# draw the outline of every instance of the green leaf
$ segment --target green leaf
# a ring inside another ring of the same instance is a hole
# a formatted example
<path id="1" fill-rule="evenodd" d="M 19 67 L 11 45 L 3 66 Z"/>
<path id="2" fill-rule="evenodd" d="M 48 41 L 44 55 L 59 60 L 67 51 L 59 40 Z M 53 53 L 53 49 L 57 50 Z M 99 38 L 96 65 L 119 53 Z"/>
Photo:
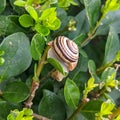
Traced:
<path id="1" fill-rule="evenodd" d="M 58 70 L 64 75 L 65 75 L 65 74 L 64 70 L 62 66 L 58 60 L 52 58 L 48 58 L 47 60 L 54 68 Z"/>
<path id="2" fill-rule="evenodd" d="M 109 67 L 105 69 L 102 74 L 101 79 L 105 84 L 106 88 L 109 87 L 113 87 L 111 88 L 116 87 L 117 89 L 118 83 L 115 79 L 116 75 L 116 70 L 113 68 Z"/>
<path id="3" fill-rule="evenodd" d="M 27 37 L 24 33 L 20 32 L 16 33 L 15 33 L 9 36 L 4 39 L 0 46 L 0 50 L 4 50 L 5 52 L 6 53 L 2 56 L 5 60 L 5 62 L 0 68 L 0 81 L 1 81 L 7 78 L 11 78 L 10 77 L 18 75 L 23 72 L 30 66 L 32 58 L 30 52 L 30 45 L 29 41 Z"/>
<path id="4" fill-rule="evenodd" d="M 108 100 L 102 103 L 100 113 L 101 116 L 111 114 L 113 113 L 111 112 L 113 109 L 115 105 L 108 99 Z"/>
<path id="5" fill-rule="evenodd" d="M 68 78 L 66 81 L 64 88 L 64 93 L 65 99 L 68 105 L 74 109 L 77 108 L 80 97 L 80 92 L 78 86 L 73 82 L 75 81 L 71 80 Z"/>
<path id="6" fill-rule="evenodd" d="M 91 75 L 95 80 L 97 82 L 100 80 L 97 75 L 96 72 L 96 66 L 93 60 L 89 60 L 88 63 L 88 65 L 89 71 Z"/>
<path id="7" fill-rule="evenodd" d="M 37 12 L 34 8 L 34 7 L 28 5 L 28 6 L 25 7 L 26 10 L 30 15 L 37 23 L 38 20 L 38 16 Z"/>
<path id="8" fill-rule="evenodd" d="M 47 90 L 44 90 L 44 94 L 42 99 L 40 103 L 39 102 L 38 110 L 39 114 L 45 116 L 50 119 L 55 120 L 57 120 L 59 117 L 59 120 L 64 120 L 66 116 L 66 113 L 64 104 L 60 98 L 54 93 L 51 92 Z"/>
<path id="9" fill-rule="evenodd" d="M 13 21 L 11 20 L 9 16 L 0 16 L 0 37 L 2 35 L 6 35 L 4 36 L 15 33 L 16 32 L 21 32 L 19 31 L 24 32 L 26 31 L 24 30 L 17 24 Z"/>
<path id="10" fill-rule="evenodd" d="M 31 7 L 33 3 L 34 5 L 34 0 L 27 0 L 27 5 L 31 5 Z"/>
<path id="11" fill-rule="evenodd" d="M 120 1 L 118 0 L 107 0 L 105 3 L 105 4 L 102 9 L 102 13 L 105 14 L 106 14 L 110 11 L 118 10 L 120 7 Z"/>
<path id="12" fill-rule="evenodd" d="M 120 48 L 120 43 L 119 38 L 114 29 L 111 27 L 108 38 L 107 39 L 106 45 L 105 48 L 105 52 L 104 59 L 103 63 L 104 65 L 113 61 L 114 61 L 115 58 L 116 60 L 116 55 L 118 51 Z"/>
<path id="13" fill-rule="evenodd" d="M 100 25 L 95 34 L 98 35 L 107 35 L 110 27 L 113 27 L 116 33 L 120 33 L 120 26 L 119 28 L 120 20 L 120 8 L 119 10 L 111 12 L 110 11 L 102 21 Z"/>
<path id="14" fill-rule="evenodd" d="M 105 81 L 111 78 L 112 76 L 112 79 L 115 79 L 116 75 L 116 70 L 114 68 L 110 67 L 109 67 L 107 68 L 103 71 L 103 72 L 101 76 L 101 80 L 104 81 Z"/>
<path id="15" fill-rule="evenodd" d="M 15 81 L 10 83 L 5 87 L 5 89 L 3 91 L 3 95 L 2 95 L 4 99 L 10 102 L 17 103 L 19 103 L 25 100 L 29 95 L 29 90 L 27 86 L 26 87 L 25 83 L 19 81 Z"/>
<path id="16" fill-rule="evenodd" d="M 47 27 L 52 30 L 55 30 L 59 28 L 61 24 L 60 20 L 56 18 L 54 22 L 51 24 L 47 23 L 49 24 L 46 24 L 46 28 Z"/>
<path id="17" fill-rule="evenodd" d="M 10 104 L 6 101 L 0 99 L 0 119 L 2 120 L 6 120 L 6 117 L 9 113 L 12 108 Z"/>
<path id="18" fill-rule="evenodd" d="M 0 57 L 0 66 L 4 64 L 5 60 L 4 58 Z"/>
<path id="19" fill-rule="evenodd" d="M 84 1 L 86 12 L 90 26 L 90 27 L 92 30 L 95 26 L 100 16 L 101 4 L 101 0 L 84 0 Z"/>
<path id="20" fill-rule="evenodd" d="M 39 33 L 44 36 L 46 36 L 50 34 L 50 30 L 46 27 L 42 25 L 38 24 L 35 25 L 35 30 Z"/>
<path id="21" fill-rule="evenodd" d="M 53 22 L 56 18 L 56 10 L 55 12 L 56 8 L 54 7 L 50 8 L 49 8 L 45 10 L 44 10 L 39 19 L 40 20 L 47 20 L 45 19 L 50 20 L 52 20 L 49 22 Z"/>
<path id="22" fill-rule="evenodd" d="M 30 15 L 26 14 L 24 14 L 20 16 L 19 19 L 20 24 L 24 27 L 28 27 L 33 26 L 33 20 Z"/>
<path id="23" fill-rule="evenodd" d="M 32 39 L 31 44 L 31 53 L 34 60 L 39 60 L 41 57 L 44 50 L 45 45 L 46 41 L 45 43 L 46 39 L 45 37 L 40 35 L 41 34 L 35 34 Z"/>
<path id="24" fill-rule="evenodd" d="M 85 105 L 81 111 L 81 112 L 88 113 L 95 113 L 100 111 L 101 107 L 102 101 L 98 100 L 92 100 L 90 101 Z"/>
<path id="25" fill-rule="evenodd" d="M 16 0 L 14 3 L 14 5 L 22 7 L 25 7 L 26 2 L 22 0 Z"/>
<path id="26" fill-rule="evenodd" d="M 59 19 L 58 20 L 57 15 L 56 8 L 54 7 L 50 8 L 49 8 L 43 11 L 43 13 L 42 13 L 40 18 L 39 19 L 41 22 L 42 20 L 43 26 L 44 26 L 52 30 L 55 30 L 59 28 L 61 23 Z"/>
<path id="27" fill-rule="evenodd" d="M 0 3 L 1 1 L 0 6 L 0 13 L 3 12 L 6 6 L 6 0 L 1 0 Z"/>

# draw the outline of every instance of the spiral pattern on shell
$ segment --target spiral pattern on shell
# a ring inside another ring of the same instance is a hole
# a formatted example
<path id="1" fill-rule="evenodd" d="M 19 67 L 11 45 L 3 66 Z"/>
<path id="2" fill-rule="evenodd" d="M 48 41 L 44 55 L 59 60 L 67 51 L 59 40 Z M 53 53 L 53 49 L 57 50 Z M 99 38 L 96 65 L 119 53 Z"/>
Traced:
<path id="1" fill-rule="evenodd" d="M 59 57 L 67 63 L 76 62 L 78 61 L 79 53 L 78 47 L 77 47 L 76 43 L 66 37 L 62 36 L 60 36 L 56 38 L 53 42 L 53 46 L 55 51 Z"/>

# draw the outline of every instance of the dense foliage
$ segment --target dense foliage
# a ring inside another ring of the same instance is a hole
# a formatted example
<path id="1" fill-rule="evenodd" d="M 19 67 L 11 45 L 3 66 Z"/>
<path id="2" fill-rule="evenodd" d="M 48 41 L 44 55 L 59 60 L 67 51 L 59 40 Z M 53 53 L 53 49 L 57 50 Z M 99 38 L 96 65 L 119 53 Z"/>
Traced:
<path id="1" fill-rule="evenodd" d="M 31 120 L 35 119 L 42 120 L 42 119 L 47 120 L 49 119 L 56 120 L 120 120 L 120 88 L 119 90 L 120 82 L 120 73 L 119 69 L 120 65 L 120 41 L 119 37 L 120 29 L 120 0 L 43 0 L 1 0 L 0 5 L 0 38 L 1 42 L 0 47 L 0 120 Z M 76 68 L 72 71 L 66 73 L 60 62 L 53 58 L 47 58 L 48 51 L 51 47 L 47 44 L 59 36 L 65 36 L 74 41 L 77 45 L 79 49 L 79 59 Z M 61 81 L 57 81 L 52 75 L 56 70 L 60 72 L 62 76 Z"/>

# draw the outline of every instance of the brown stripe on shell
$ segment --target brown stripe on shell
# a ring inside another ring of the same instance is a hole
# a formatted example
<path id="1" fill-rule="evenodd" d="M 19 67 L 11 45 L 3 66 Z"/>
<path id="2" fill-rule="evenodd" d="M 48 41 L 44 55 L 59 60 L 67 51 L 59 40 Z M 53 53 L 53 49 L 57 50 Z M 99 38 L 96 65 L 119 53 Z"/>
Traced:
<path id="1" fill-rule="evenodd" d="M 57 37 L 54 41 L 54 46 L 53 44 L 56 54 L 57 52 L 58 56 L 66 62 L 74 62 L 78 60 L 78 49 L 76 44 L 72 41 L 71 41 L 65 37 L 64 36 L 61 36 Z M 64 43 L 65 42 L 67 43 Z"/>

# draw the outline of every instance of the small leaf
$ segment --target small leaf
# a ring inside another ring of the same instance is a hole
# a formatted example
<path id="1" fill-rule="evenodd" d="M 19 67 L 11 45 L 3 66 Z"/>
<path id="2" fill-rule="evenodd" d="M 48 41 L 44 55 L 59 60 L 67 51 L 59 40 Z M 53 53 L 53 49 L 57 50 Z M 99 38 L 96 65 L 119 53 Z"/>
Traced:
<path id="1" fill-rule="evenodd" d="M 16 0 L 14 3 L 14 5 L 22 7 L 25 7 L 26 2 L 22 0 Z"/>
<path id="2" fill-rule="evenodd" d="M 113 87 L 111 88 L 116 87 L 117 89 L 118 83 L 115 79 L 116 75 L 116 70 L 113 68 L 109 67 L 107 68 L 106 68 L 102 74 L 101 79 L 105 84 L 103 84 L 107 87 L 105 88 L 109 87 Z"/>
<path id="3" fill-rule="evenodd" d="M 101 4 L 101 0 L 84 0 L 85 8 L 86 8 L 86 12 L 90 26 L 91 29 L 93 29 L 97 22 L 99 18 L 100 14 Z"/>
<path id="4" fill-rule="evenodd" d="M 73 108 L 75 109 L 78 105 L 78 104 L 80 97 L 80 92 L 78 86 L 73 82 L 75 81 L 71 80 L 68 78 L 66 81 L 64 88 L 64 93 L 65 99 L 68 105 Z"/>
<path id="5" fill-rule="evenodd" d="M 89 78 L 89 79 L 87 83 L 87 87 L 86 85 L 84 92 L 83 90 L 84 98 L 87 98 L 88 93 L 94 89 L 94 88 L 98 86 L 98 84 L 95 84 L 94 81 L 95 81 L 93 77 Z"/>
<path id="6" fill-rule="evenodd" d="M 3 91 L 3 98 L 8 101 L 11 102 L 15 103 L 19 103 L 25 100 L 29 95 L 29 90 L 27 86 L 22 82 L 18 81 L 13 82 L 9 83 Z"/>
<path id="7" fill-rule="evenodd" d="M 49 58 L 47 60 L 54 68 L 58 70 L 64 75 L 65 75 L 64 69 L 63 68 L 59 61 L 57 59 Z"/>
<path id="8" fill-rule="evenodd" d="M 6 0 L 1 0 L 0 3 L 1 1 L 0 6 L 0 13 L 3 12 L 6 6 Z"/>
<path id="9" fill-rule="evenodd" d="M 96 82 L 100 81 L 100 80 L 97 75 L 96 72 L 96 66 L 93 60 L 89 60 L 88 63 L 88 65 L 89 71 L 92 77 L 94 77 L 94 78 Z"/>
<path id="10" fill-rule="evenodd" d="M 109 67 L 107 68 L 103 71 L 103 72 L 101 76 L 101 80 L 104 81 L 105 81 L 111 78 L 112 76 L 112 79 L 115 79 L 116 75 L 116 70 L 114 68 L 110 67 Z"/>
<path id="11" fill-rule="evenodd" d="M 113 63 L 116 58 L 116 55 L 118 51 L 120 48 L 120 43 L 119 38 L 114 29 L 111 27 L 108 38 L 107 39 L 106 45 L 105 48 L 105 52 L 103 64 L 105 64 L 109 63 L 113 61 Z"/>
<path id="12" fill-rule="evenodd" d="M 60 98 L 54 93 L 50 91 L 46 90 L 44 90 L 44 94 L 42 99 L 40 103 L 39 102 L 38 110 L 39 114 L 44 116 L 50 119 L 55 120 L 59 119 L 60 120 L 64 120 L 66 116 L 66 113 L 64 104 Z"/>
<path id="13" fill-rule="evenodd" d="M 4 64 L 5 60 L 4 58 L 0 57 L 0 66 Z"/>
<path id="14" fill-rule="evenodd" d="M 108 98 L 108 100 L 102 103 L 100 113 L 101 116 L 111 114 L 113 113 L 111 112 L 113 109 L 115 105 L 116 104 L 113 104 Z"/>
<path id="15" fill-rule="evenodd" d="M 32 59 L 30 51 L 30 45 L 29 41 L 27 37 L 24 33 L 20 32 L 16 33 L 15 33 L 9 36 L 4 39 L 0 46 L 0 52 L 1 50 L 5 51 L 5 54 L 1 57 L 3 57 L 5 61 L 3 65 L 1 66 L 0 67 L 0 81 L 1 81 L 7 78 L 11 78 L 10 77 L 18 75 L 23 72 L 30 66 Z"/>
<path id="16" fill-rule="evenodd" d="M 44 36 L 46 36 L 50 34 L 50 30 L 46 27 L 42 25 L 38 24 L 35 25 L 35 30 L 39 33 Z"/>
<path id="17" fill-rule="evenodd" d="M 118 0 L 107 0 L 105 3 L 105 4 L 102 9 L 102 13 L 105 14 L 106 14 L 110 11 L 118 10 L 120 7 L 120 1 Z"/>
<path id="18" fill-rule="evenodd" d="M 19 21 L 22 26 L 24 27 L 28 27 L 33 26 L 33 20 L 30 15 L 26 14 L 23 14 L 23 15 L 19 17 Z"/>
<path id="19" fill-rule="evenodd" d="M 40 35 L 41 34 L 35 34 L 32 39 L 31 44 L 31 53 L 34 60 L 39 60 L 41 57 L 44 50 L 46 38 L 45 37 Z"/>
<path id="20" fill-rule="evenodd" d="M 0 50 L 0 56 L 4 55 L 6 53 L 2 50 Z"/>
<path id="21" fill-rule="evenodd" d="M 37 11 L 33 8 L 35 7 L 30 6 L 26 6 L 25 10 L 26 8 L 26 10 L 37 23 L 38 20 L 38 16 Z"/>
<path id="22" fill-rule="evenodd" d="M 16 32 L 21 32 L 19 31 L 24 32 L 26 31 L 24 30 L 20 27 L 20 26 L 10 19 L 10 16 L 0 16 L 0 36 L 3 35 L 7 36 L 8 35 L 12 34 Z"/>
<path id="23" fill-rule="evenodd" d="M 34 5 L 34 0 L 27 0 L 27 5 L 31 5 L 31 7 L 33 3 Z"/>
<path id="24" fill-rule="evenodd" d="M 46 25 L 49 29 L 54 30 L 58 29 L 59 28 L 61 24 L 60 20 L 56 18 L 54 22 L 52 23 L 54 24 L 49 24 L 49 23 Z"/>

